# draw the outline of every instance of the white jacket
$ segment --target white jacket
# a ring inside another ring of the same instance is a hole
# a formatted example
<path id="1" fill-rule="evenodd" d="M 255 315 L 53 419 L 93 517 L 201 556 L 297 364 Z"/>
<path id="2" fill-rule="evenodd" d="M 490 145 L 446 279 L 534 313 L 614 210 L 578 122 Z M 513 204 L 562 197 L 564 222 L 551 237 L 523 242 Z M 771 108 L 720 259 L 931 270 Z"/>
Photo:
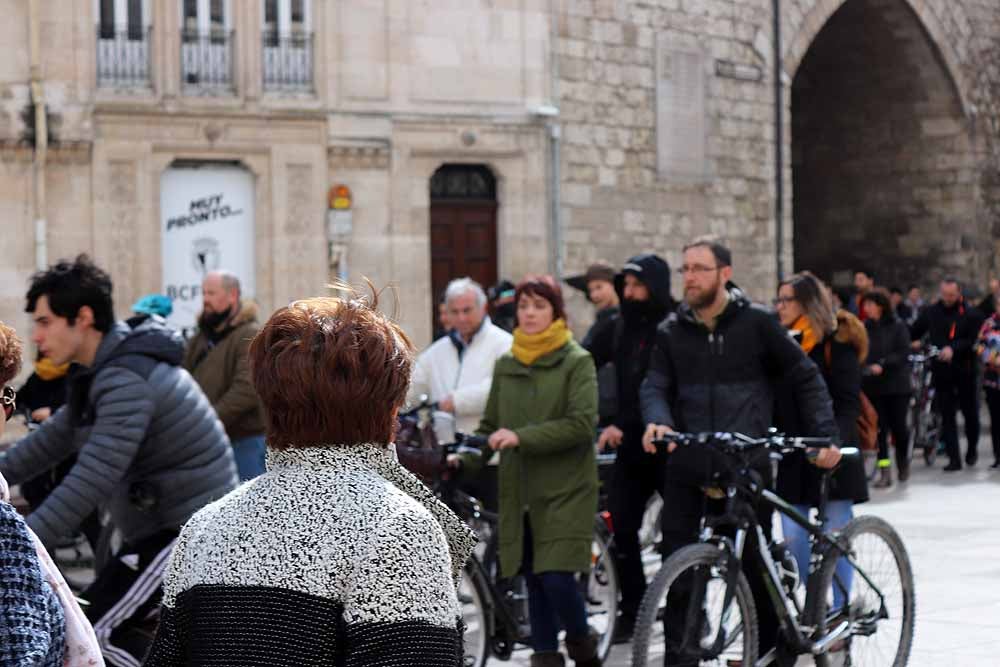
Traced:
<path id="1" fill-rule="evenodd" d="M 421 394 L 427 394 L 431 401 L 439 401 L 449 396 L 453 397 L 455 407 L 456 429 L 471 434 L 478 426 L 485 408 L 491 386 L 495 362 L 512 347 L 513 338 L 510 334 L 494 325 L 487 316 L 481 327 L 465 350 L 460 359 L 457 348 L 449 337 L 440 338 L 418 356 L 412 376 L 407 401 L 413 405 Z"/>

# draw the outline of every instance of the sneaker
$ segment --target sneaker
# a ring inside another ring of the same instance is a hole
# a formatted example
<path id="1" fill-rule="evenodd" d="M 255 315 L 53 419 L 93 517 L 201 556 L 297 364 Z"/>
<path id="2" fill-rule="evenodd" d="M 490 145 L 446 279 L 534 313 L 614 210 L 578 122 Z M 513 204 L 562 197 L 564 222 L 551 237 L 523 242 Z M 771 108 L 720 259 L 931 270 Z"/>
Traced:
<path id="1" fill-rule="evenodd" d="M 992 469 L 1000 469 L 1000 460 L 996 461 L 989 467 Z"/>
<path id="2" fill-rule="evenodd" d="M 962 466 L 960 462 L 952 462 L 943 468 L 943 472 L 950 472 L 962 470 Z"/>
<path id="3" fill-rule="evenodd" d="M 966 453 L 965 461 L 967 466 L 971 467 L 975 466 L 978 461 L 978 452 L 970 451 Z"/>

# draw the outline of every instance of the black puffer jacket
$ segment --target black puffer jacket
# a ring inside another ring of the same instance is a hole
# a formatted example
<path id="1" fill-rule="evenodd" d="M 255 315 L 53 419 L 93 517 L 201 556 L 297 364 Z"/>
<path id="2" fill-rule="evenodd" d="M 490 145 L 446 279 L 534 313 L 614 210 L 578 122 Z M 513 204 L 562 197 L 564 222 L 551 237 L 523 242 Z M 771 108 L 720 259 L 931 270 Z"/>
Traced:
<path id="1" fill-rule="evenodd" d="M 605 426 L 612 423 L 617 412 L 617 378 L 613 362 L 607 362 L 597 367 L 598 389 L 599 426 Z M 595 340 L 602 340 L 607 336 L 613 336 L 613 331 L 619 311 L 618 305 L 601 309 L 596 314 L 595 320 L 580 344 L 588 350 L 592 347 Z"/>
<path id="2" fill-rule="evenodd" d="M 819 371 L 771 314 L 753 303 L 735 286 L 729 285 L 730 302 L 718 319 L 714 332 L 697 320 L 691 308 L 684 303 L 659 326 L 649 369 L 641 388 L 642 411 L 645 422 L 670 426 L 676 430 L 690 432 L 735 431 L 756 437 L 763 436 L 773 423 L 775 394 L 779 382 L 787 383 L 797 400 L 805 432 L 814 436 L 838 438 L 830 396 Z"/>
<path id="3" fill-rule="evenodd" d="M 595 337 L 588 348 L 598 368 L 609 362 L 614 364 L 617 377 L 618 407 L 613 423 L 625 433 L 626 440 L 619 449 L 619 457 L 641 456 L 641 437 L 645 424 L 642 417 L 639 389 L 648 368 L 655 341 L 657 326 L 676 307 L 670 293 L 670 276 L 668 263 L 657 255 L 646 254 L 630 258 L 614 281 L 621 300 L 620 311 L 612 327 L 605 327 L 601 336 Z M 624 274 L 632 274 L 646 286 L 651 296 L 648 302 L 632 302 L 624 299 Z"/>
<path id="4" fill-rule="evenodd" d="M 911 391 L 908 357 L 910 350 L 910 339 L 908 327 L 895 315 L 887 313 L 878 321 L 868 319 L 865 323 L 869 338 L 869 350 L 866 365 L 878 364 L 883 367 L 883 372 L 880 376 L 868 375 L 864 378 L 863 385 L 864 392 L 868 397 L 891 395 L 909 395 Z"/>
<path id="5" fill-rule="evenodd" d="M 849 339 L 850 332 L 838 331 L 813 348 L 808 357 L 820 369 L 832 399 L 841 442 L 853 446 L 858 445 L 857 419 L 860 413 L 861 365 L 858 345 L 867 345 L 866 341 Z M 822 471 L 807 461 L 802 453 L 794 453 L 785 456 L 778 467 L 777 494 L 790 503 L 816 506 L 818 502 Z M 858 504 L 869 499 L 868 487 L 862 460 L 858 458 L 845 459 L 831 478 L 829 498 L 835 500 L 850 500 Z M 776 405 L 776 427 L 787 435 L 811 435 L 794 399 L 792 388 L 783 384 Z M 860 336 L 865 335 L 862 325 L 857 322 Z"/>

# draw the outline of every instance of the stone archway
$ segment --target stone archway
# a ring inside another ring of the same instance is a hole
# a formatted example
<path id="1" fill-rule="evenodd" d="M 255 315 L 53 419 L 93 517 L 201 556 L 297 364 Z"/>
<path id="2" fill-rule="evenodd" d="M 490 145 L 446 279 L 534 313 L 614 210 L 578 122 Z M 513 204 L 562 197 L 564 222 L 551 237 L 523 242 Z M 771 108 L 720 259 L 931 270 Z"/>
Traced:
<path id="1" fill-rule="evenodd" d="M 793 43 L 787 61 L 796 69 L 791 91 L 791 122 L 794 247 L 795 268 L 811 270 L 835 282 L 843 282 L 854 268 L 869 267 L 882 285 L 927 284 L 944 273 L 968 274 L 970 266 L 977 266 L 977 172 L 961 82 L 908 0 L 832 0 L 819 3 L 831 12 L 803 53 L 801 35 Z"/>

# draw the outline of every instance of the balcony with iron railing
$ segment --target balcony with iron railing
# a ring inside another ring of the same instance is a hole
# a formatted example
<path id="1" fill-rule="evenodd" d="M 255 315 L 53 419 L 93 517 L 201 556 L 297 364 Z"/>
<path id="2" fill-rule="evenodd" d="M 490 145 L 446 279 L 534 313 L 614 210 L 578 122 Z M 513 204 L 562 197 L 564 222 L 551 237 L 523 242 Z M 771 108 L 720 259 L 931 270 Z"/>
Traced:
<path id="1" fill-rule="evenodd" d="M 124 89 L 149 88 L 151 83 L 151 63 L 150 59 L 152 31 L 147 27 L 142 29 L 110 30 L 99 27 L 97 31 L 97 56 L 96 60 L 97 80 L 98 87 Z"/>
<path id="2" fill-rule="evenodd" d="M 234 87 L 234 32 L 214 29 L 209 31 L 189 30 L 181 30 L 181 80 L 186 91 L 198 93 L 231 92 Z"/>
<path id="3" fill-rule="evenodd" d="M 267 30 L 262 37 L 262 46 L 263 86 L 265 91 L 274 92 L 288 92 L 309 93 L 313 91 L 313 37 L 311 33 L 298 32 L 285 34 Z"/>

